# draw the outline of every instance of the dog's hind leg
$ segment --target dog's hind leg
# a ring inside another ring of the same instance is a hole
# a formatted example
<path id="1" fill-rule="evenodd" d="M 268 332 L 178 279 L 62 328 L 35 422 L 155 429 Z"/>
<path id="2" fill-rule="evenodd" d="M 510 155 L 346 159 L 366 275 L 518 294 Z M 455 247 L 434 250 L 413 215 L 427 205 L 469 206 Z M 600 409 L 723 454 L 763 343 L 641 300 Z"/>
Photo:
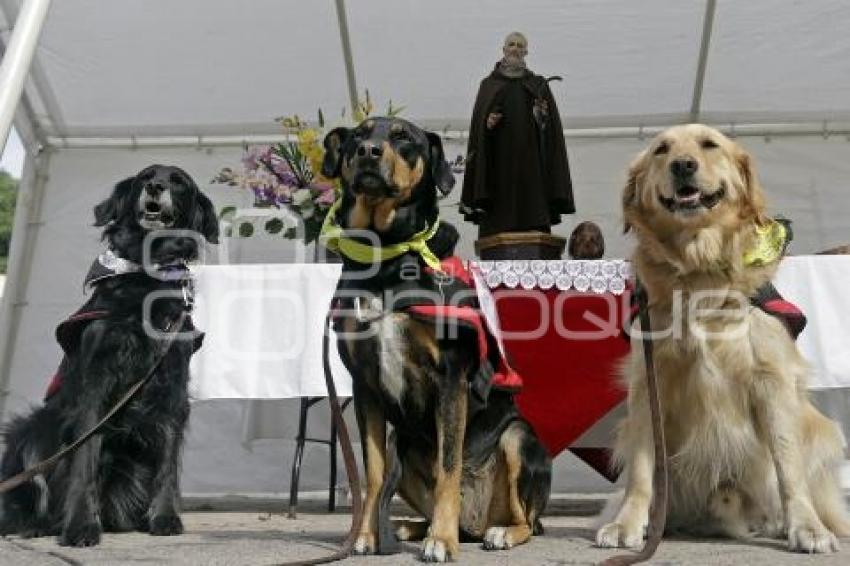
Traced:
<path id="1" fill-rule="evenodd" d="M 429 536 L 423 541 L 421 558 L 426 562 L 445 562 L 457 557 L 459 550 L 459 532 L 460 500 L 463 450 L 466 423 L 467 403 L 467 370 L 458 366 L 460 353 L 447 352 L 443 355 L 441 380 L 436 411 L 437 443 L 437 456 L 434 465 L 434 476 L 436 481 L 434 495 L 434 508 Z"/>
<path id="2" fill-rule="evenodd" d="M 379 500 L 383 484 L 386 465 L 386 423 L 384 411 L 363 382 L 356 378 L 353 380 L 355 409 L 360 433 L 367 486 L 361 530 L 354 546 L 354 553 L 359 554 L 372 554 L 376 551 L 378 510 Z"/>
<path id="3" fill-rule="evenodd" d="M 813 482 L 811 488 L 813 503 L 818 514 L 825 526 L 837 536 L 842 538 L 850 537 L 850 523 L 845 506 L 843 493 L 835 473 L 826 472 L 819 482 Z"/>
<path id="4" fill-rule="evenodd" d="M 799 430 L 799 412 L 805 409 L 794 385 L 787 383 L 791 380 L 777 368 L 773 371 L 764 371 L 754 378 L 758 386 L 754 388 L 753 401 L 754 413 L 758 427 L 763 433 L 771 454 L 776 471 L 780 495 L 788 526 L 788 544 L 790 550 L 811 553 L 837 552 L 838 542 L 834 534 L 827 529 L 816 512 L 807 475 L 802 440 Z"/>
<path id="5" fill-rule="evenodd" d="M 838 537 L 850 537 L 850 523 L 840 483 L 840 468 L 843 457 L 844 437 L 838 425 L 807 403 L 803 418 L 803 442 L 808 475 L 808 482 L 814 507 L 823 524 Z"/>
<path id="6" fill-rule="evenodd" d="M 57 468 L 46 474 L 38 474 L 31 480 L 0 496 L 0 533 L 5 534 L 17 533 L 26 538 L 54 535 L 57 531 L 55 510 L 61 507 L 65 489 L 57 486 L 56 478 L 61 475 L 62 461 Z M 4 437 L 6 449 L 0 464 L 0 478 L 8 478 L 46 459 L 60 449 L 59 432 L 62 420 L 54 406 L 42 406 L 29 415 L 13 419 L 6 427 Z"/>
<path id="7" fill-rule="evenodd" d="M 539 519 L 548 501 L 551 482 L 551 461 L 548 455 L 527 424 L 521 421 L 516 421 L 501 436 L 499 445 L 503 464 L 497 475 L 497 489 L 490 507 L 490 524 L 484 535 L 483 547 L 487 550 L 505 550 L 527 542 L 532 534 L 539 534 L 543 531 Z"/>
<path id="8" fill-rule="evenodd" d="M 425 520 L 414 520 L 407 519 L 403 520 L 393 520 L 393 526 L 395 530 L 395 535 L 399 541 L 412 542 L 422 541 L 428 534 L 430 523 Z"/>

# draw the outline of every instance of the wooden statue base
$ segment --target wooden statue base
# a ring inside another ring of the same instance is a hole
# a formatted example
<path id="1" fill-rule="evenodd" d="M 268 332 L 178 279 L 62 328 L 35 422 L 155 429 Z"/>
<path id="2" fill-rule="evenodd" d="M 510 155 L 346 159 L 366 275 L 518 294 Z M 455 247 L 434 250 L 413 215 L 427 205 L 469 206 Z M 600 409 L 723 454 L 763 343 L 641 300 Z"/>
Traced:
<path id="1" fill-rule="evenodd" d="M 561 237 L 546 233 L 534 231 L 528 232 L 505 232 L 482 238 L 475 241 L 475 252 L 481 260 L 556 260 L 562 258 L 567 240 Z"/>

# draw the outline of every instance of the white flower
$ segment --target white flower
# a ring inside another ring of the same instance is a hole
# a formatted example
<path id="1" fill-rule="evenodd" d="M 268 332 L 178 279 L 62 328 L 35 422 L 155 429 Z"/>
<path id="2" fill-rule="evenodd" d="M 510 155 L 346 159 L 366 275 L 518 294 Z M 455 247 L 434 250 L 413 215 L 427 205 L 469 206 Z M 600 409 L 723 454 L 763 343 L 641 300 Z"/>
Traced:
<path id="1" fill-rule="evenodd" d="M 311 199 L 311 194 L 310 190 L 306 188 L 301 188 L 292 193 L 292 202 L 295 206 L 300 207 L 304 204 Z"/>

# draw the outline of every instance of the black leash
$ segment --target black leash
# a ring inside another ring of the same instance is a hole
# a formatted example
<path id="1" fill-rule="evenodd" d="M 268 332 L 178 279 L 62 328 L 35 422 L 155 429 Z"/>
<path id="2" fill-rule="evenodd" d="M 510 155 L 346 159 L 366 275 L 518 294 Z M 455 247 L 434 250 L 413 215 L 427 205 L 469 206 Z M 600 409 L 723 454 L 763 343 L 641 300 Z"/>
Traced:
<path id="1" fill-rule="evenodd" d="M 164 358 L 170 350 L 178 333 L 182 329 L 188 313 L 183 309 L 178 319 L 167 331 L 168 337 L 160 353 L 146 375 L 130 387 L 126 392 L 95 425 L 72 443 L 66 446 L 50 457 L 36 464 L 12 477 L 0 482 L 0 493 L 4 493 L 15 488 L 50 469 L 62 459 L 75 451 L 94 435 L 120 410 L 125 406 L 152 377 Z"/>
<path id="2" fill-rule="evenodd" d="M 665 527 L 668 499 L 668 472 L 666 448 L 653 355 L 653 344 L 650 336 L 651 330 L 647 296 L 637 279 L 634 292 L 637 298 L 639 308 L 638 313 L 647 377 L 648 392 L 655 452 L 653 482 L 653 499 L 650 511 L 647 539 L 642 550 L 636 554 L 613 556 L 602 562 L 602 566 L 626 566 L 649 560 L 653 556 L 661 541 Z"/>
<path id="3" fill-rule="evenodd" d="M 329 336 L 332 306 L 325 320 L 322 346 L 323 366 L 332 417 L 338 432 L 338 438 L 342 452 L 352 500 L 352 518 L 349 532 L 340 549 L 328 556 L 307 560 L 275 564 L 274 566 L 310 566 L 338 561 L 349 557 L 359 534 L 363 517 L 363 506 L 359 475 L 353 448 L 349 434 L 342 413 L 329 363 Z"/>

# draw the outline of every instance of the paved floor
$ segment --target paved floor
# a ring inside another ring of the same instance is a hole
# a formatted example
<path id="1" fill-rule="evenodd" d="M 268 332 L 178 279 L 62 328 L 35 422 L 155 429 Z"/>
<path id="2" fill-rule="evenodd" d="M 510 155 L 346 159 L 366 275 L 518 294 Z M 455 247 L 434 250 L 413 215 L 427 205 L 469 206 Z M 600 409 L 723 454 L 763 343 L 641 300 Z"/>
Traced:
<path id="1" fill-rule="evenodd" d="M 263 504 L 234 501 L 227 505 L 215 504 L 215 511 L 206 502 L 193 502 L 184 514 L 186 534 L 175 537 L 155 538 L 140 533 L 104 535 L 101 545 L 88 549 L 70 549 L 58 546 L 52 538 L 23 540 L 16 538 L 0 539 L 0 566 L 66 566 L 70 564 L 90 566 L 159 565 L 268 565 L 325 555 L 334 550 L 347 531 L 350 517 L 345 511 L 328 514 L 316 503 L 307 502 L 296 520 L 288 519 L 281 511 L 283 503 Z M 477 565 L 515 565 L 520 566 L 594 564 L 615 553 L 593 547 L 592 542 L 596 514 L 600 508 L 600 500 L 586 497 L 555 500 L 548 516 L 544 517 L 545 535 L 533 539 L 529 544 L 504 552 L 486 552 L 476 544 L 463 544 L 458 563 Z M 850 540 L 844 540 L 842 552 L 832 555 L 811 556 L 788 553 L 781 541 L 757 540 L 750 541 L 680 540 L 664 540 L 652 564 L 713 565 L 757 565 L 774 566 L 806 564 L 821 566 L 850 564 Z M 418 545 L 407 544 L 401 555 L 382 557 L 361 557 L 348 559 L 343 563 L 354 565 L 392 565 L 417 564 Z"/>

